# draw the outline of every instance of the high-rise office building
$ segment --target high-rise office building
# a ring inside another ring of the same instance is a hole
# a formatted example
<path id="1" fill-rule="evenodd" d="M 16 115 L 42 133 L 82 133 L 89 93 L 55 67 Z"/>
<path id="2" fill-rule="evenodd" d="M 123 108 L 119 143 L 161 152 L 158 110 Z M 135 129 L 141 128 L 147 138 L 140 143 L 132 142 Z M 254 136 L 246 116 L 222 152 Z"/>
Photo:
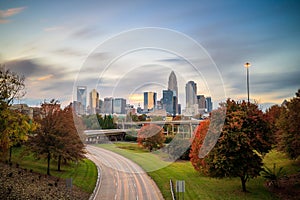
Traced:
<path id="1" fill-rule="evenodd" d="M 79 109 L 80 113 L 77 114 L 85 114 L 87 105 L 87 86 L 77 86 L 77 102 L 80 102 L 82 107 L 82 108 Z"/>
<path id="2" fill-rule="evenodd" d="M 89 96 L 89 100 L 90 114 L 96 114 L 99 108 L 99 93 L 95 90 L 97 89 L 93 89 L 90 93 Z"/>
<path id="3" fill-rule="evenodd" d="M 178 114 L 181 115 L 181 104 L 178 104 Z"/>
<path id="4" fill-rule="evenodd" d="M 185 90 L 186 88 L 186 107 L 188 108 L 193 107 L 196 103 L 197 105 L 197 84 L 193 81 L 189 81 L 186 85 Z"/>
<path id="5" fill-rule="evenodd" d="M 204 95 L 197 95 L 197 99 L 198 109 L 205 109 L 206 107 L 206 99 Z"/>
<path id="6" fill-rule="evenodd" d="M 177 79 L 175 74 L 174 71 L 172 71 L 169 77 L 168 86 L 168 90 L 171 90 L 173 93 L 173 102 L 174 106 L 173 111 L 172 110 L 173 115 L 179 114 L 178 99 L 178 92 Z"/>
<path id="7" fill-rule="evenodd" d="M 213 106 L 212 102 L 211 97 L 206 97 L 206 108 L 208 113 L 212 111 L 213 107 Z"/>
<path id="8" fill-rule="evenodd" d="M 103 108 L 103 104 L 104 104 L 103 100 L 99 99 L 99 111 L 97 112 L 102 113 L 103 113 L 104 109 Z"/>
<path id="9" fill-rule="evenodd" d="M 173 91 L 171 90 L 163 90 L 163 96 L 162 101 L 163 107 L 166 111 L 168 115 L 169 114 L 173 115 L 175 110 L 174 109 L 174 104 Z"/>
<path id="10" fill-rule="evenodd" d="M 103 113 L 108 114 L 113 114 L 114 110 L 113 109 L 113 103 L 114 99 L 111 97 L 106 97 L 105 99 L 104 97 L 103 108 Z"/>
<path id="11" fill-rule="evenodd" d="M 153 92 L 144 92 L 144 111 L 153 111 L 155 108 L 156 107 L 157 93 Z"/>
<path id="12" fill-rule="evenodd" d="M 119 114 L 126 114 L 126 99 L 122 98 L 115 98 L 113 102 L 113 109 L 114 113 Z"/>

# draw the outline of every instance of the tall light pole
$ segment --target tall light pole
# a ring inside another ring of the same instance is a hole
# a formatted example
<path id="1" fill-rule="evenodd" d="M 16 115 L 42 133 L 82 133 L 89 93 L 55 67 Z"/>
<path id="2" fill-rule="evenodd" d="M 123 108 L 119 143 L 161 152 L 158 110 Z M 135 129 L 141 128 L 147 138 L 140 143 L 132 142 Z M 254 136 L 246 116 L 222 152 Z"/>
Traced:
<path id="1" fill-rule="evenodd" d="M 246 67 L 247 71 L 247 90 L 248 104 L 250 102 L 249 97 L 249 67 L 252 65 L 248 62 L 247 62 L 243 65 Z"/>

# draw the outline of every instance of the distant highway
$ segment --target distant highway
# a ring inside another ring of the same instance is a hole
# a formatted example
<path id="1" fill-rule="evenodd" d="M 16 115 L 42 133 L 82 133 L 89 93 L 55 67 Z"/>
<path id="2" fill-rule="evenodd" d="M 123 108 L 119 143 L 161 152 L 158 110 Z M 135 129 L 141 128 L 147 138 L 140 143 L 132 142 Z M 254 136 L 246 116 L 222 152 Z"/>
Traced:
<path id="1" fill-rule="evenodd" d="M 95 164 L 101 168 L 101 182 L 96 192 L 94 199 L 109 200 L 140 200 L 144 199 L 151 200 L 156 200 L 163 199 L 162 195 L 160 191 L 155 183 L 146 173 L 142 168 L 130 160 L 122 156 L 115 153 L 95 146 L 87 145 L 87 149 L 89 153 L 88 156 Z"/>

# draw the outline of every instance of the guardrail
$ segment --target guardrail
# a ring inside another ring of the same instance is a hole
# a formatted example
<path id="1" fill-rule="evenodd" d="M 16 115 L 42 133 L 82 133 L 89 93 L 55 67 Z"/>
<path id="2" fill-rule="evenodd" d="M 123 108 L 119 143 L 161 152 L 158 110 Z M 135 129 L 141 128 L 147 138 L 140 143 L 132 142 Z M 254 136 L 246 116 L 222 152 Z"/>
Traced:
<path id="1" fill-rule="evenodd" d="M 96 184 L 92 194 L 90 195 L 89 200 L 95 200 L 96 196 L 95 196 L 97 192 L 98 188 L 99 186 L 100 188 L 101 182 L 101 176 L 100 178 L 101 174 L 101 170 L 97 165 L 97 169 L 98 175 Z"/>
<path id="2" fill-rule="evenodd" d="M 170 178 L 170 187 L 172 198 L 172 200 L 176 200 L 174 193 L 173 188 L 172 180 Z"/>

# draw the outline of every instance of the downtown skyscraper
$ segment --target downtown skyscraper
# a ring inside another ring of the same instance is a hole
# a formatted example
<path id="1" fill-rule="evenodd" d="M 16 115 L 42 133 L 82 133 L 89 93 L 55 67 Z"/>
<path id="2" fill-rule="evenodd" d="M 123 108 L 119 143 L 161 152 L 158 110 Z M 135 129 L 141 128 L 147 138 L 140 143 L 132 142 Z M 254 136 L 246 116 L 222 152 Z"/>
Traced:
<path id="1" fill-rule="evenodd" d="M 189 81 L 186 85 L 186 107 L 188 108 L 193 107 L 196 103 L 197 105 L 197 84 L 193 81 Z"/>
<path id="2" fill-rule="evenodd" d="M 89 97 L 89 113 L 92 114 L 96 114 L 98 112 L 99 108 L 99 93 L 95 90 L 97 89 L 94 89 L 90 92 Z"/>
<path id="3" fill-rule="evenodd" d="M 87 105 L 87 86 L 77 86 L 77 102 L 81 104 L 80 105 L 78 111 L 79 114 L 85 114 Z"/>
<path id="4" fill-rule="evenodd" d="M 178 103 L 178 92 L 177 79 L 175 74 L 174 71 L 172 71 L 169 77 L 168 86 L 168 90 L 172 91 L 173 95 L 172 105 L 173 109 L 172 108 L 173 112 L 174 117 L 175 115 L 180 113 Z"/>
<path id="5" fill-rule="evenodd" d="M 156 107 L 157 101 L 157 93 L 155 92 L 144 92 L 144 111 L 154 111 Z"/>

